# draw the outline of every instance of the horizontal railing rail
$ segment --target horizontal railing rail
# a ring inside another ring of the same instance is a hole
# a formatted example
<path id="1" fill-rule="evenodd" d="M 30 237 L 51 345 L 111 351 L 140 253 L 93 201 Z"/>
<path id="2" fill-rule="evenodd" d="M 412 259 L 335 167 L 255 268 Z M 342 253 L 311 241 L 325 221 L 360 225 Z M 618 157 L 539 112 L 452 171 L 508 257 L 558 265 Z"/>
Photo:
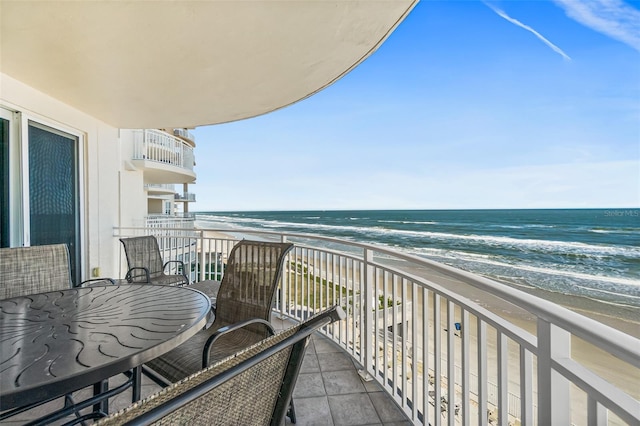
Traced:
<path id="1" fill-rule="evenodd" d="M 341 304 L 348 318 L 339 324 L 325 327 L 324 332 L 362 365 L 362 377 L 377 381 L 415 424 L 480 424 L 567 425 L 640 424 L 640 409 L 637 382 L 624 380 L 640 376 L 640 340 L 553 303 L 485 278 L 413 255 L 373 245 L 315 235 L 237 229 L 115 228 L 115 236 L 153 234 L 171 250 L 167 256 L 189 260 L 192 280 L 221 279 L 227 254 L 240 237 L 294 242 L 295 246 L 287 258 L 276 309 L 280 314 L 300 321 L 330 305 Z M 622 377 L 611 375 L 603 378 L 578 349 L 597 351 L 611 371 L 623 371 Z M 521 327 L 505 311 L 518 311 L 532 319 Z M 502 309 L 490 309 L 496 302 L 480 304 L 492 297 Z"/>

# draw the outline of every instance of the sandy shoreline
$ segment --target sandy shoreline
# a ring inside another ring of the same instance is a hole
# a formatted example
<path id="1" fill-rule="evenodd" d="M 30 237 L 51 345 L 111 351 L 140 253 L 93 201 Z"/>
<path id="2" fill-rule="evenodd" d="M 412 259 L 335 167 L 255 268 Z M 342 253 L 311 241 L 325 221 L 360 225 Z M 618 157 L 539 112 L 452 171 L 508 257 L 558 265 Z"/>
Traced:
<path id="1" fill-rule="evenodd" d="M 531 288 L 524 289 L 514 285 L 517 289 L 557 304 L 575 312 L 595 320 L 637 338 L 640 338 L 640 310 L 632 307 L 614 305 L 587 298 L 567 295 Z M 514 306 L 471 285 L 433 270 L 424 269 L 412 272 L 463 296 L 536 336 L 536 320 L 534 315 L 520 308 Z M 603 351 L 577 338 L 572 338 L 572 357 L 598 374 L 605 379 L 619 387 L 636 399 L 640 398 L 640 372 L 634 368 Z"/>
<path id="2" fill-rule="evenodd" d="M 637 338 L 640 338 L 640 308 L 629 306 L 618 305 L 585 297 L 569 295 L 511 283 L 502 283 L 506 285 L 526 293 L 554 303 L 580 314 L 586 316 L 616 329 Z M 458 279 L 453 278 L 437 271 L 429 269 L 421 269 L 413 268 L 411 272 L 464 296 L 493 312 L 504 316 L 508 316 L 521 321 L 532 321 L 536 318 L 528 312 L 509 304 L 505 305 L 504 301 Z M 532 331 L 527 327 L 527 331 Z M 535 327 L 531 330 L 535 331 Z"/>

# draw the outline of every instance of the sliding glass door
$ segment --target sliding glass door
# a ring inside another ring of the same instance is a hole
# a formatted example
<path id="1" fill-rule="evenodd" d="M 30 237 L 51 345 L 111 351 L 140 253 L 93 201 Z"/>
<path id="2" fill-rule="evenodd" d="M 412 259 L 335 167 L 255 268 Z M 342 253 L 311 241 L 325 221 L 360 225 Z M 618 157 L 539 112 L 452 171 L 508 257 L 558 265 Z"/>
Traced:
<path id="1" fill-rule="evenodd" d="M 30 245 L 39 245 L 65 243 L 69 249 L 74 282 L 79 282 L 76 270 L 79 263 L 79 193 L 78 170 L 78 138 L 35 123 L 29 122 L 28 130 L 29 202 Z"/>
<path id="2" fill-rule="evenodd" d="M 0 243 L 2 247 L 31 246 L 62 243 L 67 245 L 70 253 L 72 277 L 74 283 L 80 282 L 81 273 L 80 266 L 81 247 L 80 212 L 80 140 L 78 136 L 27 118 L 19 114 L 2 109 L 0 119 L 0 134 L 2 138 L 2 144 L 0 148 L 1 181 L 0 206 Z"/>

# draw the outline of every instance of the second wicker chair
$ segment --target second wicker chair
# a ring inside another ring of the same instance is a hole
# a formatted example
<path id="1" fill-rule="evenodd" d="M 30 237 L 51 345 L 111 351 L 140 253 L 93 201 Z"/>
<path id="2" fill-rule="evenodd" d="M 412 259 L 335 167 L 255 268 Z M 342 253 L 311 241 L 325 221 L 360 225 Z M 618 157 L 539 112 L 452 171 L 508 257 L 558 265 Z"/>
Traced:
<path id="1" fill-rule="evenodd" d="M 269 322 L 275 293 L 282 272 L 285 256 L 294 245 L 287 243 L 278 243 L 243 240 L 234 246 L 230 253 L 217 297 L 215 319 L 210 327 L 201 331 L 180 346 L 146 364 L 169 382 L 175 382 L 188 376 L 273 334 L 274 330 Z M 153 377 L 153 373 L 147 370 L 147 375 Z"/>

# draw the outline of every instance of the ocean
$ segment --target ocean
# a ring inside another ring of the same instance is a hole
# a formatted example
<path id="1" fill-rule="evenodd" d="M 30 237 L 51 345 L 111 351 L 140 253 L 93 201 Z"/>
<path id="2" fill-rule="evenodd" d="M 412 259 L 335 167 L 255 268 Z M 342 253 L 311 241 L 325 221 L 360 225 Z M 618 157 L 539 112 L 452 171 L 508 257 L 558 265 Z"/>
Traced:
<path id="1" fill-rule="evenodd" d="M 413 254 L 516 286 L 528 286 L 559 293 L 586 297 L 613 304 L 640 307 L 640 209 L 546 209 L 542 210 L 389 210 L 333 211 L 200 212 L 196 214 L 196 225 L 201 228 L 232 229 L 248 229 L 315 234 L 347 240 L 374 244 Z"/>

